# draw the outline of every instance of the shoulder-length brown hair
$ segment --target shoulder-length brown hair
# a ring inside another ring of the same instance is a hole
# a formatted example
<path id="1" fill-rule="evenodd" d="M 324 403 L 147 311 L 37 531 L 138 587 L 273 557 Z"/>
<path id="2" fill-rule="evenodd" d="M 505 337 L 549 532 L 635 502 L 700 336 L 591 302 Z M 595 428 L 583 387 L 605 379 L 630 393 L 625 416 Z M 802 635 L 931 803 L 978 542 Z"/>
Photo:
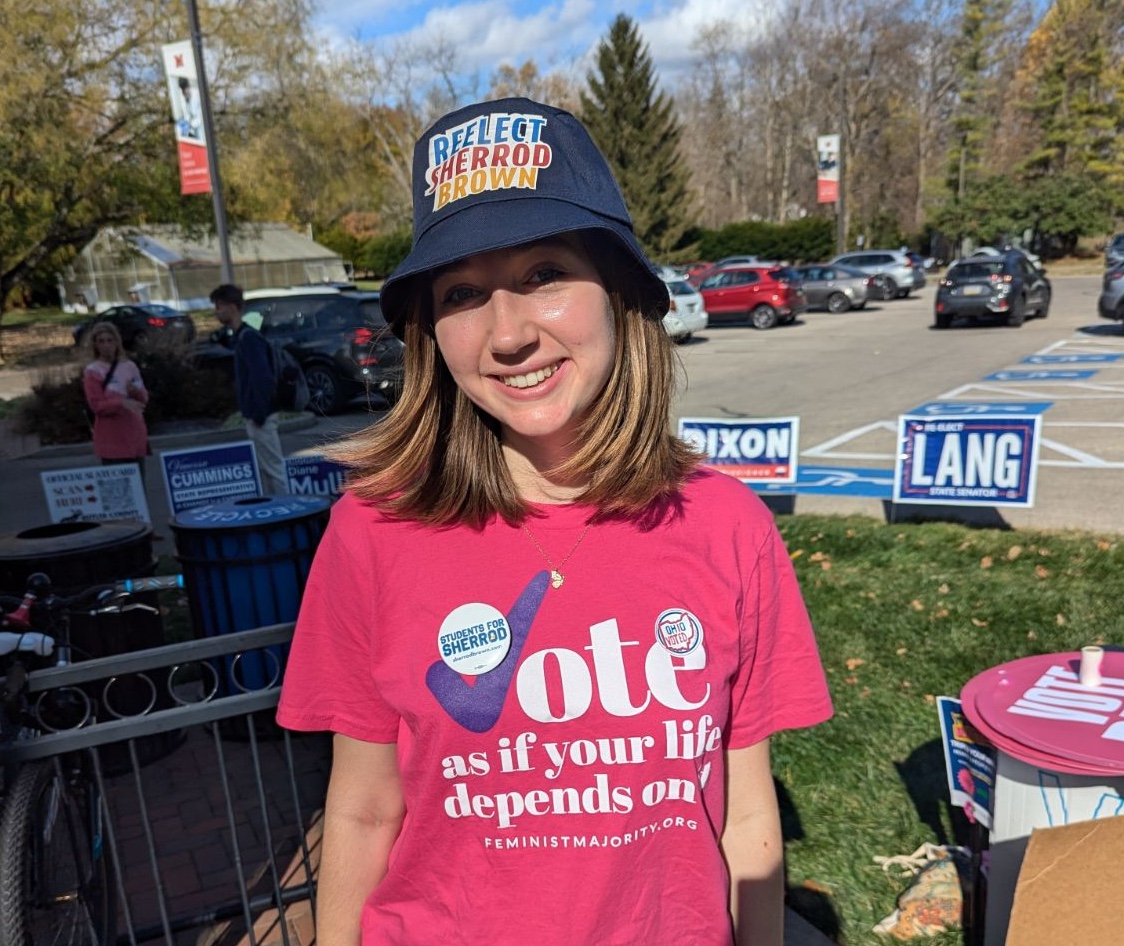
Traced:
<path id="1" fill-rule="evenodd" d="M 92 359 L 97 359 L 99 355 L 95 343 L 96 338 L 101 335 L 111 335 L 116 341 L 115 357 L 119 360 L 124 360 L 126 356 L 124 351 L 123 340 L 119 330 L 115 324 L 107 321 L 99 321 L 86 330 L 84 337 L 87 349 Z"/>
<path id="2" fill-rule="evenodd" d="M 441 355 L 434 337 L 428 279 L 416 279 L 404 327 L 404 382 L 400 398 L 384 419 L 329 450 L 329 455 L 352 468 L 348 487 L 359 497 L 374 501 L 390 515 L 433 524 L 464 524 L 479 527 L 497 513 L 512 524 L 521 521 L 530 509 L 519 495 L 502 454 L 499 424 L 460 392 Z M 639 514 L 655 501 L 676 492 L 698 461 L 698 455 L 669 431 L 669 412 L 676 385 L 676 355 L 662 323 L 662 312 L 642 312 L 637 280 L 628 275 L 637 265 L 609 236 L 590 231 L 579 234 L 609 294 L 616 330 L 616 355 L 612 374 L 582 424 L 575 453 L 552 474 L 589 484 L 576 501 L 596 506 L 600 516 Z"/>

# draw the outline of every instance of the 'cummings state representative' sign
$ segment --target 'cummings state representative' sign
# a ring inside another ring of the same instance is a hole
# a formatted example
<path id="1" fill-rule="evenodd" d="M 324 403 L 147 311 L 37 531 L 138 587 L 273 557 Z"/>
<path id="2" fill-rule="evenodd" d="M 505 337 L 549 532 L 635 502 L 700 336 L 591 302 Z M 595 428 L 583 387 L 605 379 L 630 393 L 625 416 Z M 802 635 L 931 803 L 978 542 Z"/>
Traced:
<path id="1" fill-rule="evenodd" d="M 260 496 L 262 492 L 255 452 L 251 442 L 244 441 L 198 448 L 161 452 L 160 457 L 171 511 L 173 516 L 190 509 L 250 496 Z"/>

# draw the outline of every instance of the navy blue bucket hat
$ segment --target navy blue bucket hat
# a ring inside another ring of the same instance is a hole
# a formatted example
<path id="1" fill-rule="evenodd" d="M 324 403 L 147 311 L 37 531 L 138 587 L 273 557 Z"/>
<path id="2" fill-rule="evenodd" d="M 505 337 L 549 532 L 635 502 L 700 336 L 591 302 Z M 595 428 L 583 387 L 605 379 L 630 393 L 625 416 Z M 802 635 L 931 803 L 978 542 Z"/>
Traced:
<path id="1" fill-rule="evenodd" d="M 383 284 L 381 302 L 384 316 L 401 338 L 411 291 L 411 278 L 474 254 L 514 246 L 575 230 L 596 230 L 609 232 L 637 263 L 625 277 L 637 284 L 644 316 L 661 319 L 669 307 L 669 291 L 635 237 L 623 196 L 605 159 L 582 124 L 568 112 L 520 97 L 474 104 L 448 114 L 433 125 L 416 144 L 413 165 L 414 234 L 411 252 Z"/>

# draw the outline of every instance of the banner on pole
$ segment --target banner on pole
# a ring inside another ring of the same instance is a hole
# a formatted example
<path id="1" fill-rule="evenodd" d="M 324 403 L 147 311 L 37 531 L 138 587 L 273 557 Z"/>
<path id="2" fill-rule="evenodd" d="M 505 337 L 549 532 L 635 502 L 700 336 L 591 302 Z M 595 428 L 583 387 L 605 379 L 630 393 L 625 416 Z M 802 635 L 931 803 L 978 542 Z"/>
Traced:
<path id="1" fill-rule="evenodd" d="M 181 180 L 181 194 L 209 194 L 212 188 L 208 163 L 207 148 L 198 81 L 193 50 L 190 40 L 162 46 L 162 51 L 176 137 Z"/>
<path id="2" fill-rule="evenodd" d="M 840 134 L 817 136 L 817 203 L 830 203 L 839 201 L 839 182 Z"/>

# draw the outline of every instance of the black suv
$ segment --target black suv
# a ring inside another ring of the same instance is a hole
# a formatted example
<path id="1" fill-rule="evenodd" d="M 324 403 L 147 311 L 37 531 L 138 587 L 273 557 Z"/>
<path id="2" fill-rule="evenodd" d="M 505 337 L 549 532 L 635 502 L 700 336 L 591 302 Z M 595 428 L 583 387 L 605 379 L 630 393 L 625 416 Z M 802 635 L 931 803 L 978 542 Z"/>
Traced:
<path id="1" fill-rule="evenodd" d="M 948 329 L 956 317 L 999 319 L 1011 326 L 1019 326 L 1031 315 L 1047 317 L 1051 298 L 1052 287 L 1044 272 L 1032 264 L 1022 252 L 1012 251 L 998 257 L 976 256 L 955 261 L 940 281 L 935 302 L 935 328 Z"/>
<path id="2" fill-rule="evenodd" d="M 389 331 L 381 310 L 379 293 L 323 287 L 247 291 L 243 309 L 243 321 L 260 330 L 267 339 L 280 341 L 301 365 L 310 388 L 310 410 L 324 414 L 340 411 L 357 396 L 373 393 L 380 394 L 389 406 L 400 391 L 404 345 Z M 211 335 L 210 344 L 197 350 L 200 361 L 210 361 L 230 356 L 223 329 Z"/>

